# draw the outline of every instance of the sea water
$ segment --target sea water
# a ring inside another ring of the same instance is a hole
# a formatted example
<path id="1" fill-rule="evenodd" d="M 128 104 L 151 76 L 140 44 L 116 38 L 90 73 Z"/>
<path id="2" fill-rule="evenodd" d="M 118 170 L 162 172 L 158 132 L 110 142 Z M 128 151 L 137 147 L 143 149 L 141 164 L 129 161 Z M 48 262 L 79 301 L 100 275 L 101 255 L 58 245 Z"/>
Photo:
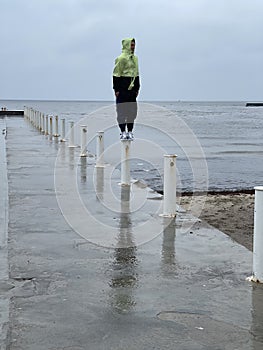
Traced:
<path id="1" fill-rule="evenodd" d="M 216 191 L 253 189 L 254 186 L 263 184 L 263 107 L 246 107 L 246 102 L 188 102 L 184 101 L 166 102 L 139 102 L 139 109 L 150 108 L 151 112 L 146 116 L 138 114 L 134 131 L 136 139 L 148 137 L 156 144 L 160 144 L 166 153 L 176 153 L 179 178 L 178 189 L 182 191 L 202 190 L 202 184 L 199 189 L 194 180 L 192 172 L 193 164 L 190 159 L 194 150 L 186 151 L 178 146 L 177 139 L 185 132 L 199 143 L 199 147 L 203 153 L 203 161 L 207 167 L 207 189 Z M 105 118 L 111 118 L 112 128 L 108 134 L 111 142 L 118 140 L 119 135 L 113 101 L 10 101 L 0 100 L 0 107 L 5 107 L 10 110 L 15 109 L 22 109 L 27 106 L 49 115 L 57 115 L 61 118 L 65 118 L 67 122 L 71 120 L 78 122 L 84 117 L 89 118 L 92 122 L 96 121 L 96 111 L 106 111 Z M 157 159 L 153 162 L 148 162 L 143 159 L 143 149 L 142 156 L 138 159 L 133 159 L 131 168 L 133 177 L 144 181 L 153 188 L 161 191 L 163 186 L 162 173 L 162 159 Z M 177 130 L 178 120 L 183 121 L 185 128 Z M 142 126 L 146 119 L 148 127 Z M 106 116 L 108 110 L 112 111 Z M 194 163 L 197 168 L 199 163 Z"/>

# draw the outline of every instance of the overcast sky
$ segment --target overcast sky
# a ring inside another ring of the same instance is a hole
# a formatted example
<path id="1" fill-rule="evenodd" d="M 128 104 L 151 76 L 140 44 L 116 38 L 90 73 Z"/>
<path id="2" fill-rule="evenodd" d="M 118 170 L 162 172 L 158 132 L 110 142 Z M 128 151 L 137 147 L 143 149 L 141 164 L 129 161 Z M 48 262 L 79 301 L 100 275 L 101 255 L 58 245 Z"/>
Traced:
<path id="1" fill-rule="evenodd" d="M 140 100 L 150 101 L 155 100 L 263 100 L 263 0 L 135 0 L 131 1 L 113 0 L 0 0 L 0 99 L 113 100 L 111 79 L 114 60 L 121 52 L 121 39 L 127 37 L 135 37 L 137 42 L 136 53 L 139 58 L 139 65 L 141 80 L 141 89 Z"/>

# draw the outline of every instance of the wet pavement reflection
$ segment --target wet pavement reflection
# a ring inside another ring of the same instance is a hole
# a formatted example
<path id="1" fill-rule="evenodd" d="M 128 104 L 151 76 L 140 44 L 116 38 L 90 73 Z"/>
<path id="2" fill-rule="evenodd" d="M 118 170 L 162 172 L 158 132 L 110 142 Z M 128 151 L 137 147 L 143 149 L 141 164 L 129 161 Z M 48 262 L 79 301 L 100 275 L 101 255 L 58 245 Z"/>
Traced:
<path id="1" fill-rule="evenodd" d="M 98 201 L 103 201 L 104 195 L 104 167 L 97 167 L 95 168 L 96 174 L 96 197 Z"/>
<path id="2" fill-rule="evenodd" d="M 251 312 L 252 316 L 252 323 L 250 331 L 252 338 L 252 349 L 255 350 L 262 350 L 263 348 L 263 330 L 262 332 L 263 326 L 263 285 L 261 284 L 254 284 L 253 282 L 252 287 L 252 308 Z"/>
<path id="3" fill-rule="evenodd" d="M 74 170 L 75 168 L 75 148 L 70 148 L 70 146 L 68 150 L 69 154 L 69 166 L 70 170 Z"/>
<path id="4" fill-rule="evenodd" d="M 136 254 L 137 248 L 134 244 L 132 232 L 132 224 L 130 212 L 130 186 L 122 186 L 121 189 L 121 203 L 120 201 L 121 209 L 119 215 L 119 232 L 117 246 L 114 250 L 114 258 L 112 266 L 112 277 L 109 283 L 111 288 L 110 295 L 110 302 L 111 308 L 119 313 L 124 313 L 134 308 L 136 304 L 136 300 L 134 294 L 134 290 L 138 285 L 138 274 L 137 270 L 138 266 L 138 262 Z"/>
<path id="5" fill-rule="evenodd" d="M 163 218 L 163 228 L 164 226 L 163 233 L 162 241 L 161 262 L 161 268 L 163 276 L 171 278 L 177 276 L 178 264 L 176 260 L 175 240 L 176 238 L 176 218 Z"/>
<path id="6" fill-rule="evenodd" d="M 87 180 L 87 161 L 86 157 L 80 157 L 80 180 L 81 184 L 85 184 Z"/>

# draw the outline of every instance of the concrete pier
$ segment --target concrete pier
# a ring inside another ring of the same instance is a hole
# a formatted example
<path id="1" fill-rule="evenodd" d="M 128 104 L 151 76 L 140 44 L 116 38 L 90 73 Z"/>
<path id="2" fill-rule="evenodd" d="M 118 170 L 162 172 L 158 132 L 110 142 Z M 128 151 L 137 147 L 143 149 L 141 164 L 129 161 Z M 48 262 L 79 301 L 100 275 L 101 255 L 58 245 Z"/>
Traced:
<path id="1" fill-rule="evenodd" d="M 160 217 L 161 207 L 161 196 L 133 181 L 127 193 L 125 186 L 119 186 L 120 174 L 109 166 L 95 168 L 95 158 L 79 157 L 79 150 L 48 139 L 23 119 L 11 117 L 6 119 L 7 138 L 2 140 L 6 145 L 9 202 L 8 249 L 8 274 L 1 275 L 0 286 L 0 331 L 0 349 L 21 350 L 73 349 L 78 350 L 144 350 L 155 349 L 206 350 L 211 349 L 238 350 L 261 349 L 263 345 L 263 329 L 262 286 L 247 282 L 246 277 L 252 274 L 252 253 L 232 240 L 226 235 L 180 209 L 175 220 Z M 84 206 L 82 213 L 76 202 L 78 198 Z M 54 181 L 54 169 L 59 177 L 55 188 Z M 69 178 L 68 189 L 63 186 Z"/>
<path id="2" fill-rule="evenodd" d="M 246 107 L 263 107 L 263 102 L 248 102 L 247 104 L 246 102 Z"/>
<path id="3" fill-rule="evenodd" d="M 0 116 L 24 116 L 24 110 L 9 110 L 2 108 L 0 110 Z"/>

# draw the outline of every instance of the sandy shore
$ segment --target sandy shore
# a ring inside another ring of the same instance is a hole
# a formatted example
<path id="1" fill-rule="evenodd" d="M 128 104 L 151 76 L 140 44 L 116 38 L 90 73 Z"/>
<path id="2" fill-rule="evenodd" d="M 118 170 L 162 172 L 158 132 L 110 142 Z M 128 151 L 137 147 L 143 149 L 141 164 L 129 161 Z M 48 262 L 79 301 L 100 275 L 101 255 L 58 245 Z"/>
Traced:
<path id="1" fill-rule="evenodd" d="M 205 203 L 201 215 L 197 215 L 201 219 L 227 234 L 234 240 L 243 245 L 252 251 L 253 247 L 253 236 L 254 214 L 254 194 L 237 193 L 229 194 L 209 194 L 206 196 L 197 196 L 193 199 L 196 204 L 195 207 L 191 208 L 191 211 L 195 216 L 200 208 L 200 205 L 198 209 L 198 203 Z M 191 203 L 191 197 L 187 196 L 181 196 L 180 203 L 185 209 L 189 210 L 189 203 Z"/>

